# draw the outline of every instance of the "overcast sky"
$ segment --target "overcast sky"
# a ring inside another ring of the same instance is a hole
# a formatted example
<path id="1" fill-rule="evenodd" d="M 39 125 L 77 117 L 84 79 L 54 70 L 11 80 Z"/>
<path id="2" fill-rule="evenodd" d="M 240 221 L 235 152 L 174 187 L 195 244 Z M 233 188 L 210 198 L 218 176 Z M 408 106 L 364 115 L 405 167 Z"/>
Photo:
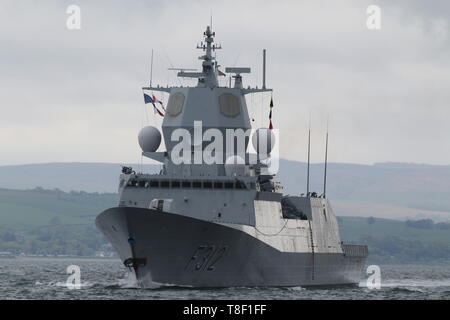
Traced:
<path id="1" fill-rule="evenodd" d="M 46 162 L 139 162 L 141 158 L 137 135 L 145 118 L 141 87 L 149 83 L 150 53 L 154 49 L 153 83 L 165 85 L 196 84 L 186 80 L 179 82 L 168 66 L 198 68 L 200 51 L 193 49 L 200 40 L 212 13 L 216 39 L 224 48 L 216 54 L 220 65 L 251 67 L 253 74 L 244 77 L 244 85 L 261 85 L 261 50 L 267 48 L 267 85 L 274 89 L 274 126 L 280 129 L 281 157 L 306 161 L 306 143 L 309 114 L 312 120 L 312 162 L 322 162 L 326 119 L 330 117 L 330 162 L 370 163 L 389 161 L 440 164 L 450 164 L 450 82 L 449 1 L 331 1 L 86 1 L 33 1 L 1 0 L 0 7 L 0 165 Z M 257 126 L 267 126 L 270 94 L 247 95 L 247 103 Z M 72 3 L 81 7 L 81 30 L 68 30 L 66 26 L 66 9 Z M 366 9 L 371 3 L 381 7 L 381 30 L 368 30 Z"/>

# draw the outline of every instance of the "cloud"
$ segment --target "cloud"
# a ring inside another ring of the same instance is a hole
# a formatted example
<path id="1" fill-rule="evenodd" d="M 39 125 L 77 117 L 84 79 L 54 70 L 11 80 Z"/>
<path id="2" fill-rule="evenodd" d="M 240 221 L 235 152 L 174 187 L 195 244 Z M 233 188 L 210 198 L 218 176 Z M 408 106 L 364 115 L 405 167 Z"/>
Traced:
<path id="1" fill-rule="evenodd" d="M 244 78 L 245 85 L 261 85 L 261 49 L 268 48 L 267 84 L 274 88 L 274 125 L 280 129 L 282 157 L 305 160 L 308 119 L 311 112 L 313 124 L 313 161 L 322 161 L 326 118 L 330 116 L 330 160 L 338 162 L 371 163 L 386 161 L 422 162 L 437 164 L 450 164 L 449 138 L 450 64 L 448 27 L 450 6 L 446 1 L 410 1 L 406 2 L 374 1 L 382 9 L 382 30 L 370 32 L 366 27 L 366 8 L 373 1 L 354 1 L 345 2 L 323 1 L 225 1 L 132 1 L 49 1 L 44 4 L 33 1 L 2 1 L 0 8 L 0 68 L 0 100 L 0 164 L 58 161 L 82 161 L 135 162 L 141 159 L 136 136 L 145 118 L 141 87 L 149 82 L 150 51 L 154 48 L 155 58 L 153 82 L 164 85 L 195 84 L 189 81 L 177 79 L 166 67 L 199 67 L 198 51 L 194 49 L 212 13 L 216 39 L 224 48 L 216 54 L 222 66 L 251 66 L 253 74 Z M 247 104 L 257 126 L 267 126 L 269 95 L 247 95 Z M 82 14 L 82 28 L 79 32 L 66 30 L 66 7 L 74 3 L 80 5 Z"/>

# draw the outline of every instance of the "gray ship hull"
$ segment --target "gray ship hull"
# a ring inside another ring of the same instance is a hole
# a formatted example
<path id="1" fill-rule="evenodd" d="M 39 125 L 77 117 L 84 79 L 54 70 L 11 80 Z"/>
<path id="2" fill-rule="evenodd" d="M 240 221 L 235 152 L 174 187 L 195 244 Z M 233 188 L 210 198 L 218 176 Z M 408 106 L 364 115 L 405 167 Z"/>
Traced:
<path id="1" fill-rule="evenodd" d="M 151 286 L 155 283 L 199 287 L 262 286 L 304 286 L 327 285 L 346 285 L 359 283 L 365 260 L 365 254 L 361 254 L 354 250 L 344 250 L 344 253 L 306 253 L 282 252 L 242 231 L 221 224 L 149 209 L 125 207 L 114 207 L 103 212 L 96 218 L 96 225 L 110 241 L 124 263 L 134 269 L 137 278 L 141 286 Z"/>

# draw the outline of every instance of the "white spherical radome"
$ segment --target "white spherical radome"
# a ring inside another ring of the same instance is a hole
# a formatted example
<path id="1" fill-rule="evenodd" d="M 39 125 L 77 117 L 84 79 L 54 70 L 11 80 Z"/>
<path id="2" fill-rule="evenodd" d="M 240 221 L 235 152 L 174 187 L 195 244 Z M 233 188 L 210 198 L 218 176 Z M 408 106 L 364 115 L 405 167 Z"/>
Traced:
<path id="1" fill-rule="evenodd" d="M 252 144 L 257 153 L 261 155 L 269 155 L 275 146 L 276 140 L 274 133 L 270 129 L 264 128 L 259 128 L 253 133 L 252 138 Z"/>
<path id="2" fill-rule="evenodd" d="M 147 152 L 155 152 L 159 148 L 161 141 L 161 134 L 159 130 L 155 127 L 151 126 L 146 126 L 141 129 L 138 136 L 138 141 L 142 151 Z"/>

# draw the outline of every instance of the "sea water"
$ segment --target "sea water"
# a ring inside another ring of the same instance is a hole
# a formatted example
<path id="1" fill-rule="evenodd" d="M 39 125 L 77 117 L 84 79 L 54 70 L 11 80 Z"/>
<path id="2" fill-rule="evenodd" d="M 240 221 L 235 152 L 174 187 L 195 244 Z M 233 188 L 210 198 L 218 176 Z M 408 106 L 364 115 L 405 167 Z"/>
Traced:
<path id="1" fill-rule="evenodd" d="M 287 288 L 273 287 L 259 288 L 241 287 L 206 289 L 156 285 L 151 288 L 139 288 L 132 274 L 122 264 L 119 260 L 108 259 L 30 258 L 17 258 L 13 259 L 0 259 L 0 299 L 227 299 L 231 298 L 236 299 L 402 299 L 450 299 L 450 264 L 426 265 L 380 265 L 381 273 L 381 289 L 368 289 L 365 278 L 370 275 L 363 274 L 359 285 L 353 287 L 323 288 L 311 288 L 295 287 Z M 68 266 L 79 266 L 79 286 L 67 286 L 69 276 L 74 276 L 67 273 Z"/>

